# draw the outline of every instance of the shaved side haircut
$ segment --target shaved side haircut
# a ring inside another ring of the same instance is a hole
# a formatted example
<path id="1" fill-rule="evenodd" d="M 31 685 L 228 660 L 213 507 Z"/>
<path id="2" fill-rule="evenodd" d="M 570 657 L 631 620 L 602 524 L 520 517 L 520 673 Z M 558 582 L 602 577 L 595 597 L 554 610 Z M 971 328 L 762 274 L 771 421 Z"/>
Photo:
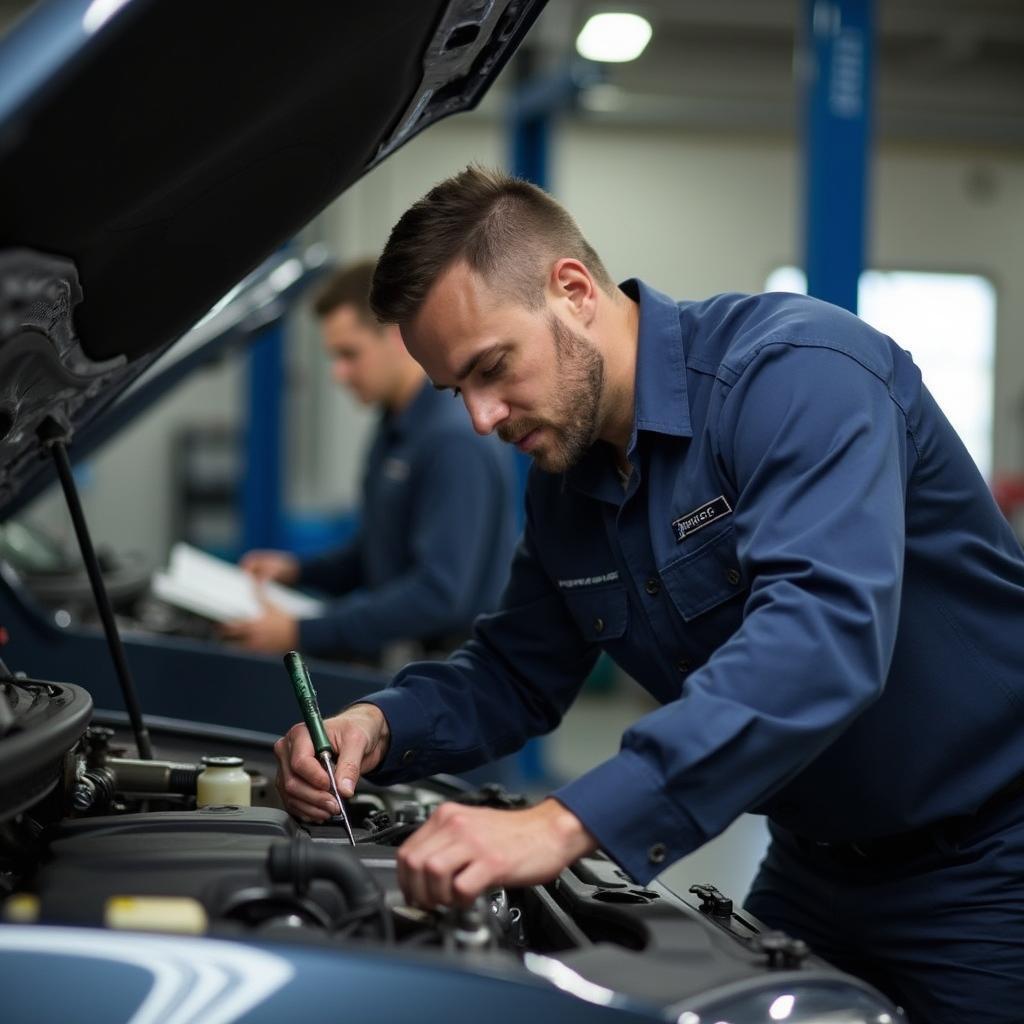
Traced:
<path id="1" fill-rule="evenodd" d="M 546 192 L 525 180 L 473 165 L 437 185 L 405 212 L 392 231 L 376 268 L 370 294 L 370 307 L 382 323 L 405 324 L 415 318 L 436 280 L 452 265 L 462 260 L 490 286 L 533 310 L 542 306 L 548 271 L 555 260 L 569 256 L 584 264 L 604 292 L 613 293 L 615 286 L 596 252 L 583 236 L 570 214 Z"/>

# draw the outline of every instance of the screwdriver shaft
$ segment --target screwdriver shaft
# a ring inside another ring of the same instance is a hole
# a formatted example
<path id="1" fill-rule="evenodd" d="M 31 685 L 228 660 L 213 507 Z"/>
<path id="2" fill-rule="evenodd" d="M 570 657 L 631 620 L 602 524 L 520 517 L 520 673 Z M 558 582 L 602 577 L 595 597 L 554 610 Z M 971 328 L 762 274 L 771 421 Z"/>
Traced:
<path id="1" fill-rule="evenodd" d="M 355 842 L 354 837 L 346 811 L 336 784 L 333 760 L 328 752 L 325 751 L 320 754 L 320 759 L 328 775 L 330 785 L 332 793 L 337 803 L 339 814 L 343 821 L 351 844 L 355 846 Z"/>

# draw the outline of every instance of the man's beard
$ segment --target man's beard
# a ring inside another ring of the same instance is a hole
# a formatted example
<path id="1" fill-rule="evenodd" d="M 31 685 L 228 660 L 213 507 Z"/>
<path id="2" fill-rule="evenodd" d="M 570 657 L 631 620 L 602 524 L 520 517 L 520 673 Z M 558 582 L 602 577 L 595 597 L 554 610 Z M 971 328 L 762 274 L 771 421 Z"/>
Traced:
<path id="1" fill-rule="evenodd" d="M 578 463 L 596 439 L 598 415 L 604 384 L 604 360 L 600 353 L 586 337 L 573 331 L 552 314 L 549 320 L 556 356 L 559 378 L 555 385 L 557 397 L 554 418 L 550 420 L 524 418 L 498 428 L 502 441 L 511 442 L 521 439 L 537 427 L 543 427 L 552 440 L 530 454 L 540 469 L 550 473 L 562 473 Z"/>

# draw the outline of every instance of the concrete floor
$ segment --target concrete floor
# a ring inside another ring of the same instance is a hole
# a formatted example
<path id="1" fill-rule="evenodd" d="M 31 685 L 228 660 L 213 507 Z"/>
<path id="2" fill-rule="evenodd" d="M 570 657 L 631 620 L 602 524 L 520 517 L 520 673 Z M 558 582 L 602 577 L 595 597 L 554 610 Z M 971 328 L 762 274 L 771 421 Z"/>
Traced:
<path id="1" fill-rule="evenodd" d="M 616 753 L 625 728 L 655 706 L 648 696 L 629 680 L 618 681 L 611 693 L 581 697 L 566 716 L 559 728 L 543 741 L 543 757 L 546 769 L 556 780 L 574 778 Z M 660 879 L 676 891 L 684 893 L 691 884 L 710 883 L 738 902 L 745 896 L 767 844 L 768 836 L 764 818 L 745 814 L 719 836 L 700 849 L 669 867 Z"/>

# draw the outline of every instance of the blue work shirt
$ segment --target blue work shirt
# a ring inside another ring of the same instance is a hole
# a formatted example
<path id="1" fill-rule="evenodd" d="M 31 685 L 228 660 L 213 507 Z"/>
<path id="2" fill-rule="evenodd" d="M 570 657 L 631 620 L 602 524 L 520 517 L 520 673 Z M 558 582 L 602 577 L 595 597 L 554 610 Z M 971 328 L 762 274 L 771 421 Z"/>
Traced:
<path id="1" fill-rule="evenodd" d="M 788 294 L 728 295 L 679 304 L 638 282 L 625 283 L 641 312 L 630 476 L 625 490 L 604 442 L 563 476 L 533 471 L 528 485 L 526 525 L 499 612 L 478 620 L 473 639 L 444 664 L 410 666 L 372 700 L 385 712 L 393 734 L 387 758 L 373 778 L 387 781 L 466 767 L 500 755 L 557 725 L 602 648 L 662 704 L 626 731 L 618 754 L 556 792 L 613 858 L 641 883 L 717 834 L 743 811 L 761 812 L 801 835 L 825 842 L 891 835 L 973 810 L 1024 768 L 1024 554 L 970 457 L 924 385 L 908 353 L 851 314 L 820 301 Z"/>
<path id="2" fill-rule="evenodd" d="M 433 388 L 428 381 L 400 414 L 383 414 L 366 458 L 359 529 L 350 542 L 340 549 L 300 563 L 300 584 L 345 597 L 329 605 L 326 616 L 299 621 L 300 649 L 314 655 L 375 655 L 391 641 L 415 639 L 429 646 L 468 636 L 475 615 L 495 608 L 506 580 L 518 532 L 515 461 L 512 453 L 495 438 L 476 435 L 460 404 Z"/>

